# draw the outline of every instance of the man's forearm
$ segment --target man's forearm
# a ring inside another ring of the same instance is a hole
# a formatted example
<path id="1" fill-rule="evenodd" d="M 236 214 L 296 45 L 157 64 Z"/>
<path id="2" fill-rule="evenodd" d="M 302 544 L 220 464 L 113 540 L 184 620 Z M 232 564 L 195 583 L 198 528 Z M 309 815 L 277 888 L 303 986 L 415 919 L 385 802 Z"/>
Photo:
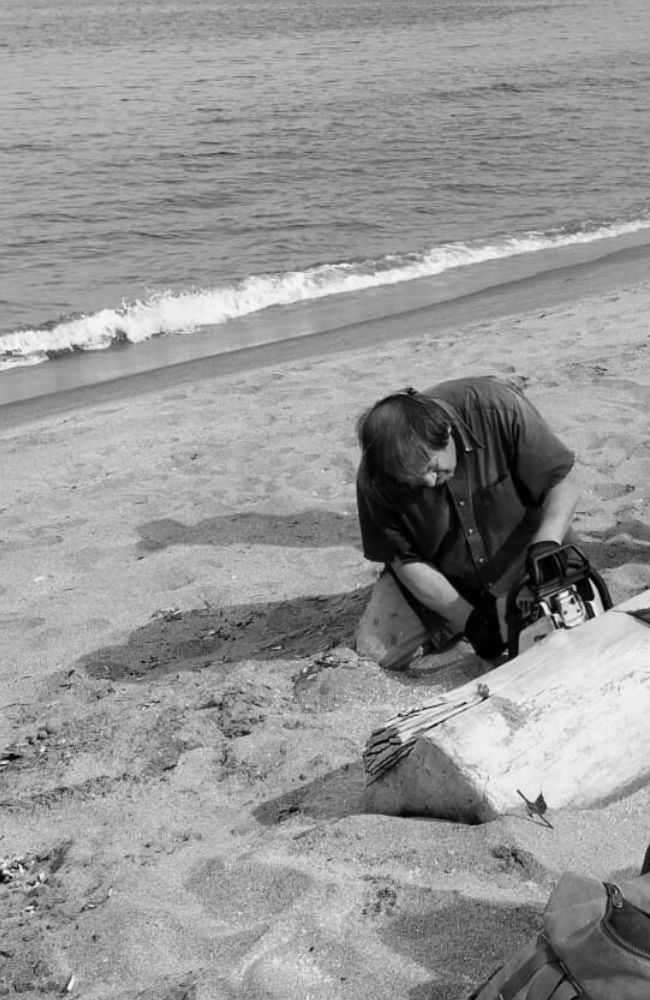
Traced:
<path id="1" fill-rule="evenodd" d="M 426 607 L 435 611 L 448 621 L 459 632 L 464 631 L 468 616 L 472 610 L 472 605 L 464 599 L 442 573 L 426 562 L 403 563 L 395 558 L 391 567 L 403 585 Z"/>
<path id="2" fill-rule="evenodd" d="M 538 541 L 554 541 L 561 544 L 571 524 L 578 502 L 579 492 L 574 473 L 570 473 L 567 477 L 550 489 L 541 508 L 541 517 L 539 525 L 531 540 L 531 544 Z"/>

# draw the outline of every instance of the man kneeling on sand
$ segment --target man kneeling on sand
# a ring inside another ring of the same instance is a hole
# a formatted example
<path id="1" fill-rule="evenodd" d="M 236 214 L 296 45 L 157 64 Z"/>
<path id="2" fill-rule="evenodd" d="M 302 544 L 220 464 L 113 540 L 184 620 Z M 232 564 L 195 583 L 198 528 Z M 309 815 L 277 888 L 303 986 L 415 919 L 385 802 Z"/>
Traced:
<path id="1" fill-rule="evenodd" d="M 552 432 L 536 408 L 512 385 L 492 377 L 470 377 L 441 383 L 420 393 L 410 388 L 382 398 L 360 416 L 357 428 L 362 457 L 357 476 L 357 499 L 364 554 L 370 560 L 386 564 L 357 632 L 357 650 L 387 667 L 400 670 L 422 651 L 439 651 L 464 636 L 481 658 L 495 659 L 506 649 L 497 604 L 533 556 L 566 540 L 579 495 L 572 470 L 575 456 Z"/>

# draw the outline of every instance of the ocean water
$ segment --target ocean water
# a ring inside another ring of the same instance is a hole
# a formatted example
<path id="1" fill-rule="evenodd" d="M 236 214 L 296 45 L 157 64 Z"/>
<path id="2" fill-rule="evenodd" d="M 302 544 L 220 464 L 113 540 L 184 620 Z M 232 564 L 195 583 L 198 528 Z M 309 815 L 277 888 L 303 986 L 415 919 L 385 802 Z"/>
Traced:
<path id="1" fill-rule="evenodd" d="M 576 244 L 599 243 L 620 234 L 650 232 L 650 106 L 650 7 L 641 0 L 342 0 L 98 0 L 2 0 L 0 131 L 0 394 L 11 368 L 56 362 L 73 352 L 150 341 L 152 367 L 160 362 L 156 344 L 169 337 L 209 336 L 215 352 L 226 349 L 223 332 L 232 318 L 255 316 L 272 307 L 315 300 L 384 285 L 403 285 L 428 275 L 450 275 L 485 262 Z"/>

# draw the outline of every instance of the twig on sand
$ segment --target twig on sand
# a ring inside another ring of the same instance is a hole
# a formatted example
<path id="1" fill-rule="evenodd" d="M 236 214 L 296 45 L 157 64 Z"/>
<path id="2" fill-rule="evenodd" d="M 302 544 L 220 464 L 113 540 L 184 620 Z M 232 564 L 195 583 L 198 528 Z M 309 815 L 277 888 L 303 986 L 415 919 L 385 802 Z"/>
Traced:
<path id="1" fill-rule="evenodd" d="M 519 788 L 516 793 L 522 798 L 526 805 L 529 816 L 537 816 L 549 829 L 555 829 L 548 819 L 544 815 L 548 807 L 541 791 L 534 803 L 527 798 Z"/>

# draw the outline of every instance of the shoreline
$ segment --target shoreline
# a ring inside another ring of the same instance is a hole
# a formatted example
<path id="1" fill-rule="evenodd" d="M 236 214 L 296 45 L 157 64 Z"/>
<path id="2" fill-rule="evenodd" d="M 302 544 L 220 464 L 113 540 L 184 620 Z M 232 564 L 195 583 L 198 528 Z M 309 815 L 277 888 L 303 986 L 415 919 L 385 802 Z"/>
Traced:
<path id="1" fill-rule="evenodd" d="M 546 308 L 645 281 L 650 275 L 650 245 L 646 242 L 611 251 L 592 259 L 593 248 L 572 248 L 559 265 L 557 252 L 553 252 L 554 267 L 525 273 L 539 254 L 529 255 L 530 261 L 501 260 L 473 270 L 471 276 L 454 274 L 456 286 L 453 297 L 440 298 L 439 282 L 423 279 L 344 296 L 265 311 L 232 323 L 233 334 L 248 345 L 214 353 L 214 342 L 204 332 L 93 352 L 83 352 L 36 366 L 0 373 L 0 420 L 6 428 L 77 408 L 210 378 L 225 378 L 246 371 L 380 345 L 425 334 L 443 334 L 456 327 Z M 503 281 L 503 272 L 523 269 L 524 273 Z M 369 311 L 370 316 L 349 321 L 349 313 Z M 588 258 L 566 263 L 580 249 Z M 155 349 L 160 364 L 150 367 Z M 403 308 L 406 298 L 411 300 L 410 308 Z M 294 333 L 290 336 L 282 336 L 283 329 Z"/>

